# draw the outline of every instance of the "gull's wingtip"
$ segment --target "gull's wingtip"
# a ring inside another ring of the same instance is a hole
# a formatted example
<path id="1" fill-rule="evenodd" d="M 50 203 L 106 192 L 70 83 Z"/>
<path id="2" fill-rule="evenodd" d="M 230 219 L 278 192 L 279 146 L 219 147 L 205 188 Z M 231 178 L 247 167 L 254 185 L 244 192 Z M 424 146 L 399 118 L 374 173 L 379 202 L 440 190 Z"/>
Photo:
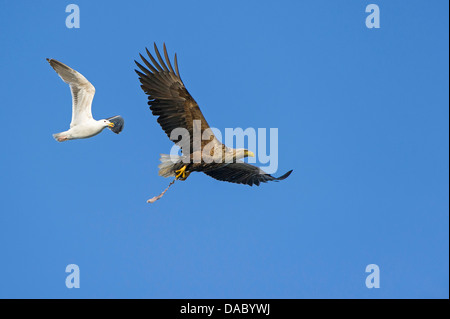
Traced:
<path id="1" fill-rule="evenodd" d="M 111 128 L 109 128 L 111 131 L 117 134 L 118 134 L 123 130 L 124 124 L 124 120 L 122 116 L 118 115 L 106 119 L 108 120 L 114 124 L 115 125 Z"/>

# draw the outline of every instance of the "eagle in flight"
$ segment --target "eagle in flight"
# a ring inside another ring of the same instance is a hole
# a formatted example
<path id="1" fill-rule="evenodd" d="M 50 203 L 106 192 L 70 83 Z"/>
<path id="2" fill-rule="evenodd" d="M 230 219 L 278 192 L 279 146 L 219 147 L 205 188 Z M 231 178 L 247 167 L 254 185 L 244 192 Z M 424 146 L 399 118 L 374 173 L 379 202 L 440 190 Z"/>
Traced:
<path id="1" fill-rule="evenodd" d="M 159 175 L 166 177 L 176 177 L 170 185 L 176 180 L 186 180 L 191 172 L 202 172 L 217 180 L 253 186 L 270 181 L 277 181 L 284 180 L 291 174 L 292 170 L 279 177 L 275 177 L 265 172 L 256 166 L 246 163 L 241 160 L 246 157 L 254 157 L 254 153 L 246 149 L 235 149 L 225 146 L 216 138 L 201 111 L 197 103 L 187 90 L 180 76 L 176 53 L 174 57 L 174 69 L 167 54 L 167 50 L 164 43 L 164 61 L 155 43 L 154 48 L 158 62 L 146 48 L 146 52 L 151 63 L 140 53 L 141 58 L 145 66 L 136 61 L 135 62 L 139 70 L 135 70 L 139 77 L 142 89 L 148 97 L 148 104 L 153 115 L 157 116 L 157 121 L 170 139 L 181 148 L 182 156 L 161 154 L 159 169 Z M 148 201 L 154 202 L 163 195 L 165 191 L 160 195 Z M 201 136 L 201 140 L 196 141 L 195 136 Z"/>

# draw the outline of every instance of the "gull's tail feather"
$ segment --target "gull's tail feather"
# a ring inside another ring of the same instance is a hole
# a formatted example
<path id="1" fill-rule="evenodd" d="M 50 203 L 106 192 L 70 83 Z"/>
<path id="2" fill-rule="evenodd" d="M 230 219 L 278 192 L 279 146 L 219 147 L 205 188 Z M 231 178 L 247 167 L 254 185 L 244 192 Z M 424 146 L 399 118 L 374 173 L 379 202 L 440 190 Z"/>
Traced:
<path id="1" fill-rule="evenodd" d="M 53 134 L 53 137 L 56 141 L 61 142 L 66 141 L 70 138 L 69 137 L 65 132 L 63 132 L 59 133 Z"/>

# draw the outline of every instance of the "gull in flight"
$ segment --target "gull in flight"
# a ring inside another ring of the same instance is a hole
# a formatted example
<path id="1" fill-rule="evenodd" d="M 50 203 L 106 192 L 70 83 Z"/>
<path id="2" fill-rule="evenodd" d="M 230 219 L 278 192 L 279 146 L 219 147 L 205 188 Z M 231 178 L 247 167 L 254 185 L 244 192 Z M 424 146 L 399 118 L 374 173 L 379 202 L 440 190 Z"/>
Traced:
<path id="1" fill-rule="evenodd" d="M 66 83 L 70 86 L 72 97 L 72 118 L 69 130 L 52 135 L 59 143 L 68 140 L 88 138 L 99 134 L 103 129 L 107 127 L 117 134 L 121 132 L 125 123 L 121 116 L 114 116 L 106 119 L 98 120 L 93 119 L 91 108 L 92 103 L 95 92 L 95 88 L 82 74 L 62 63 L 54 59 L 46 59 L 52 67 L 62 79 Z"/>

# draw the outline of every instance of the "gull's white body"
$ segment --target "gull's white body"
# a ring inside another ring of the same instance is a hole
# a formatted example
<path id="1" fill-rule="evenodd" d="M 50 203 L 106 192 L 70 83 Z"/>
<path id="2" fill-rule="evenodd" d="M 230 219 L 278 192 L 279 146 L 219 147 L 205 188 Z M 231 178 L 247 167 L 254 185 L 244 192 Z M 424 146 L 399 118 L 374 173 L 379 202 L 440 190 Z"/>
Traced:
<path id="1" fill-rule="evenodd" d="M 102 121 L 98 121 L 91 119 L 72 127 L 69 130 L 59 133 L 53 135 L 56 140 L 60 141 L 61 138 L 66 138 L 63 140 L 80 139 L 89 138 L 99 134 L 106 127 Z"/>
<path id="2" fill-rule="evenodd" d="M 82 74 L 62 63 L 53 59 L 47 59 L 50 64 L 62 79 L 66 83 L 70 86 L 72 97 L 72 119 L 69 130 L 52 135 L 59 142 L 75 139 L 80 139 L 92 137 L 100 133 L 104 128 L 114 126 L 109 120 L 94 120 L 92 114 L 91 109 L 93 98 L 95 94 L 95 88 Z"/>

